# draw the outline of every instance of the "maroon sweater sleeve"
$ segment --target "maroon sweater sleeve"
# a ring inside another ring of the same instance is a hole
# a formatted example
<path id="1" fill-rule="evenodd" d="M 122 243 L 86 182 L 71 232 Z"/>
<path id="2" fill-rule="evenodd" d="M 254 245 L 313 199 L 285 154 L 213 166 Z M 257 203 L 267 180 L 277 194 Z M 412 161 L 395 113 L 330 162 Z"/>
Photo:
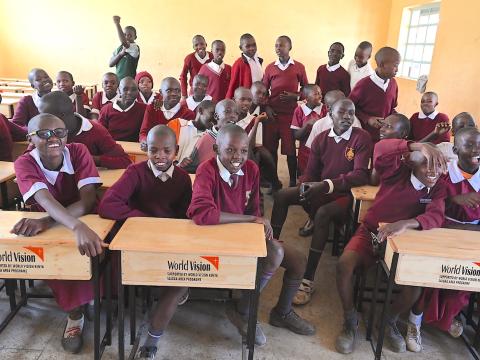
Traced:
<path id="1" fill-rule="evenodd" d="M 348 97 L 351 91 L 350 84 L 350 74 L 346 71 L 345 70 L 344 75 L 342 82 L 341 89 L 347 98 Z"/>
<path id="2" fill-rule="evenodd" d="M 147 217 L 149 215 L 137 209 L 132 208 L 129 203 L 130 198 L 138 189 L 141 184 L 139 175 L 133 166 L 129 166 L 127 169 L 117 182 L 110 187 L 104 195 L 98 208 L 98 212 L 101 217 L 117 220 L 123 220 L 132 217 Z"/>
<path id="3" fill-rule="evenodd" d="M 322 136 L 317 136 L 314 140 L 311 146 L 310 153 L 308 157 L 307 167 L 305 171 L 305 176 L 301 179 L 306 182 L 315 181 L 320 181 L 323 168 L 323 162 L 321 158 L 321 142 L 326 138 Z"/>
<path id="4" fill-rule="evenodd" d="M 19 100 L 19 102 L 16 108 L 15 109 L 14 114 L 12 120 L 17 125 L 26 127 L 30 118 L 29 114 L 27 101 L 32 101 L 32 100 L 31 96 L 25 96 Z"/>
<path id="5" fill-rule="evenodd" d="M 445 213 L 445 199 L 447 195 L 446 186 L 443 180 L 441 178 L 431 191 L 432 191 L 431 198 L 432 198 L 432 202 L 426 205 L 425 212 L 415 218 L 419 222 L 421 230 L 429 230 L 429 229 L 441 227 L 445 219 L 444 215 Z"/>
<path id="6" fill-rule="evenodd" d="M 148 132 L 152 127 L 156 125 L 155 122 L 155 113 L 156 111 L 154 107 L 154 104 L 149 104 L 146 108 L 140 130 L 139 137 L 139 141 L 141 142 L 145 140 L 146 140 Z"/>
<path id="7" fill-rule="evenodd" d="M 245 215 L 251 215 L 259 217 L 261 216 L 260 203 L 260 172 L 256 165 L 255 163 L 255 165 L 256 171 L 254 177 L 254 179 L 252 189 L 252 193 L 247 206 L 245 210 Z"/>
<path id="8" fill-rule="evenodd" d="M 0 115 L 3 119 L 4 120 L 10 134 L 13 142 L 17 142 L 24 141 L 26 140 L 27 130 L 23 127 L 16 124 L 11 121 L 10 122 L 7 118 L 0 114 Z"/>
<path id="9" fill-rule="evenodd" d="M 105 167 L 111 169 L 125 169 L 132 163 L 128 155 L 119 144 L 117 144 L 108 131 L 102 126 L 97 126 L 99 134 L 100 140 L 97 145 L 100 152 L 100 166 Z"/>
<path id="10" fill-rule="evenodd" d="M 187 55 L 184 60 L 183 68 L 182 69 L 179 80 L 180 80 L 181 86 L 181 92 L 182 96 L 187 96 L 188 92 L 188 80 L 187 78 L 190 67 L 189 63 L 190 55 Z"/>
<path id="11" fill-rule="evenodd" d="M 362 86 L 355 86 L 351 91 L 348 97 L 354 103 L 355 107 L 355 113 L 357 117 L 361 123 L 362 127 L 364 127 L 368 124 L 367 119 L 372 116 L 371 115 L 363 111 L 360 103 L 361 95 L 364 90 Z"/>
<path id="12" fill-rule="evenodd" d="M 231 72 L 231 76 L 230 81 L 226 95 L 226 98 L 229 99 L 233 98 L 235 90 L 240 86 L 240 76 L 241 78 L 240 68 L 242 59 L 240 58 L 236 60 L 232 66 Z"/>
<path id="13" fill-rule="evenodd" d="M 409 152 L 408 143 L 406 140 L 400 139 L 384 139 L 375 144 L 373 159 L 374 168 L 378 173 L 382 181 L 396 175 L 402 164 L 402 155 Z"/>

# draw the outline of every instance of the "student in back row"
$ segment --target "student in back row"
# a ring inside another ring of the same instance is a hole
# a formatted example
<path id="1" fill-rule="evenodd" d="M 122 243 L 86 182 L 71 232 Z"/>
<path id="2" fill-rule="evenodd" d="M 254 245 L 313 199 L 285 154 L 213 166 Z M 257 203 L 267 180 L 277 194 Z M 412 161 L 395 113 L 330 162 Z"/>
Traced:
<path id="1" fill-rule="evenodd" d="M 474 119 L 471 114 L 467 112 L 463 112 L 458 114 L 452 119 L 451 126 L 451 135 L 454 137 L 457 132 L 461 129 L 465 127 L 477 127 Z M 454 145 L 452 142 L 448 141 L 449 142 L 443 142 L 436 145 L 438 149 L 442 152 L 447 159 L 449 161 L 458 159 L 458 156 L 454 153 L 453 149 Z"/>
<path id="2" fill-rule="evenodd" d="M 116 102 L 119 96 L 118 92 L 119 82 L 117 75 L 111 72 L 107 72 L 109 73 L 105 73 L 102 79 L 102 91 L 98 91 L 92 98 L 92 103 L 90 115 L 90 119 L 97 120 L 99 116 L 101 109 L 107 104 Z"/>
<path id="3" fill-rule="evenodd" d="M 344 48 L 343 44 L 339 42 L 335 42 L 330 47 L 328 53 L 328 63 L 319 67 L 316 74 L 315 84 L 319 86 L 323 94 L 325 94 L 332 90 L 341 90 L 347 97 L 350 93 L 350 75 L 339 63 L 344 56 Z"/>
<path id="4" fill-rule="evenodd" d="M 153 78 L 151 74 L 146 71 L 140 71 L 135 77 L 135 81 L 137 84 L 139 91 L 137 101 L 147 105 L 152 103 L 155 98 L 155 92 L 152 90 L 154 85 Z"/>
<path id="5" fill-rule="evenodd" d="M 81 85 L 75 85 L 75 82 L 71 73 L 67 71 L 61 71 L 57 73 L 56 83 L 58 90 L 65 92 L 68 95 L 72 102 L 74 111 L 85 117 L 89 116 L 90 108 L 89 99 Z"/>
<path id="6" fill-rule="evenodd" d="M 207 101 L 212 100 L 212 96 L 210 96 L 207 92 L 209 85 L 209 77 L 199 74 L 198 74 L 193 78 L 192 91 L 192 95 L 189 95 L 186 99 L 182 99 L 181 104 L 185 106 L 190 110 L 196 112 L 197 108 L 202 101 Z"/>
<path id="7" fill-rule="evenodd" d="M 209 62 L 201 67 L 199 74 L 208 78 L 208 85 L 206 91 L 212 98 L 216 102 L 225 99 L 231 79 L 231 73 L 232 69 L 230 65 L 224 63 L 223 61 L 226 51 L 226 47 L 224 42 L 220 40 L 216 40 L 212 42 L 212 49 L 213 59 Z"/>
<path id="8" fill-rule="evenodd" d="M 114 52 L 110 60 L 109 67 L 116 67 L 116 73 L 120 81 L 125 77 L 129 76 L 130 77 L 135 78 L 140 54 L 140 48 L 135 42 L 137 35 L 136 29 L 132 26 L 127 26 L 122 30 L 120 23 L 120 16 L 113 16 L 113 20 L 116 27 L 118 37 L 121 44 Z"/>
<path id="9" fill-rule="evenodd" d="M 373 74 L 374 71 L 369 61 L 372 53 L 372 44 L 367 41 L 362 41 L 358 46 L 355 52 L 353 61 L 352 59 L 348 66 L 348 72 L 350 75 L 350 87 L 352 91 L 355 86 L 360 80 Z"/>

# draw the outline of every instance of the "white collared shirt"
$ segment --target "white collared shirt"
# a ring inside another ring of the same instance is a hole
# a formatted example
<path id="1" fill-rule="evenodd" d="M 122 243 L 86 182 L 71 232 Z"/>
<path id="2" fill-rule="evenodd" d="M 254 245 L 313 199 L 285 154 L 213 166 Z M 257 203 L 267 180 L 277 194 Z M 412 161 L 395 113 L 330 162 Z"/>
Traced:
<path id="1" fill-rule="evenodd" d="M 351 60 L 348 67 L 348 71 L 350 75 L 350 83 L 351 89 L 353 89 L 357 82 L 362 79 L 373 74 L 374 70 L 371 65 L 368 61 L 367 64 L 360 68 L 356 64 L 355 60 Z"/>
<path id="2" fill-rule="evenodd" d="M 301 105 L 301 108 L 305 116 L 307 116 L 311 114 L 314 110 L 319 116 L 322 110 L 323 104 L 319 105 L 312 109 L 309 107 L 308 107 L 306 103 L 305 103 Z"/>
<path id="3" fill-rule="evenodd" d="M 34 159 L 44 174 L 47 181 L 52 185 L 54 185 L 58 176 L 60 172 L 63 172 L 72 175 L 75 173 L 71 161 L 70 153 L 68 148 L 64 146 L 63 155 L 63 159 L 62 166 L 59 171 L 50 170 L 46 169 L 41 161 L 37 148 L 35 148 L 29 153 Z M 28 195 L 25 193 L 24 198 Z"/>
<path id="4" fill-rule="evenodd" d="M 194 55 L 195 57 L 199 63 L 204 64 L 209 60 L 209 56 L 207 51 L 204 58 L 201 58 L 196 51 Z"/>
<path id="5" fill-rule="evenodd" d="M 411 183 L 415 190 L 419 191 L 425 188 L 426 187 L 412 172 L 411 175 L 410 179 Z"/>
<path id="6" fill-rule="evenodd" d="M 151 104 L 154 100 L 155 98 L 155 94 L 156 93 L 152 92 L 150 97 L 147 99 L 146 100 L 144 96 L 139 90 L 139 94 L 142 100 L 145 104 Z"/>
<path id="7" fill-rule="evenodd" d="M 453 160 L 448 163 L 448 171 L 451 181 L 455 184 L 463 181 L 466 180 L 458 166 L 458 162 L 457 160 Z M 478 192 L 480 191 L 480 170 L 477 170 L 477 171 L 471 178 L 467 180 L 475 191 Z"/>
<path id="8" fill-rule="evenodd" d="M 380 87 L 385 93 L 387 89 L 390 82 L 390 78 L 385 81 L 376 74 L 376 72 L 374 72 L 370 75 L 370 79 L 379 87 Z"/>
<path id="9" fill-rule="evenodd" d="M 220 75 L 224 69 L 225 67 L 225 63 L 223 62 L 219 65 L 212 61 L 208 63 L 207 64 L 207 65 L 212 71 L 218 75 Z"/>
<path id="10" fill-rule="evenodd" d="M 180 125 L 179 137 L 178 142 L 179 150 L 177 155 L 177 159 L 180 163 L 184 158 L 190 157 L 198 141 L 206 132 L 197 129 L 194 124 L 192 120 L 179 119 Z"/>
<path id="11" fill-rule="evenodd" d="M 219 170 L 219 173 L 223 181 L 224 181 L 229 184 L 230 187 L 234 186 L 233 185 L 233 181 L 231 177 L 232 174 L 229 172 L 221 162 L 217 155 L 216 159 Z M 235 174 L 239 176 L 243 176 L 244 174 L 242 170 L 241 169 L 236 173 Z"/>
<path id="12" fill-rule="evenodd" d="M 329 114 L 328 114 L 323 118 L 322 118 L 315 122 L 312 128 L 309 136 L 305 144 L 307 147 L 311 148 L 311 146 L 314 140 L 319 134 L 332 128 L 333 126 L 333 121 Z M 354 120 L 352 126 L 355 127 L 362 128 L 361 124 L 357 117 L 355 115 Z"/>
<path id="13" fill-rule="evenodd" d="M 434 112 L 428 115 L 425 114 L 421 111 L 419 112 L 418 117 L 420 119 L 424 119 L 428 118 L 429 119 L 434 120 L 437 115 L 438 115 L 438 111 L 436 109 Z"/>
<path id="14" fill-rule="evenodd" d="M 186 102 L 187 107 L 192 111 L 196 111 L 195 110 L 202 101 L 207 100 L 212 100 L 212 97 L 209 95 L 205 95 L 203 99 L 197 103 L 194 99 L 193 95 L 191 95 L 187 97 Z"/>
<path id="15" fill-rule="evenodd" d="M 252 83 L 258 81 L 262 81 L 263 77 L 263 70 L 258 57 L 256 53 L 252 58 L 249 57 L 244 54 L 242 54 L 247 61 L 250 67 L 252 79 Z"/>
<path id="16" fill-rule="evenodd" d="M 78 135 L 82 133 L 82 132 L 86 132 L 90 131 L 93 127 L 92 123 L 86 118 L 81 115 L 77 113 L 74 113 L 74 115 L 82 120 L 82 123 L 80 128 L 76 135 Z"/>
<path id="17" fill-rule="evenodd" d="M 118 104 L 118 100 L 114 102 L 113 103 L 112 107 L 116 110 L 120 112 L 127 112 L 135 105 L 135 101 L 128 107 L 125 110 L 121 108 Z"/>
<path id="18" fill-rule="evenodd" d="M 247 115 L 242 119 L 236 122 L 236 125 L 240 126 L 241 128 L 245 130 L 251 122 L 256 116 L 254 113 L 247 113 Z M 259 123 L 257 127 L 256 137 L 255 139 L 256 145 L 262 145 L 263 143 L 263 130 L 262 123 Z"/>
<path id="19" fill-rule="evenodd" d="M 173 163 L 166 171 L 161 171 L 157 169 L 153 163 L 149 160 L 148 160 L 147 164 L 150 169 L 156 178 L 160 179 L 163 182 L 165 182 L 173 177 L 174 167 Z"/>
<path id="20" fill-rule="evenodd" d="M 166 119 L 169 120 L 173 118 L 180 109 L 181 108 L 181 104 L 179 103 L 177 103 L 174 107 L 168 110 L 162 105 L 161 109 Z"/>
<path id="21" fill-rule="evenodd" d="M 292 60 L 291 56 L 287 62 L 288 63 L 282 64 L 279 59 L 276 60 L 274 64 L 275 65 L 281 70 L 284 71 L 288 68 L 290 64 L 293 65 L 295 64 L 293 58 Z"/>
<path id="22" fill-rule="evenodd" d="M 108 99 L 105 91 L 102 91 L 102 95 L 101 104 L 103 105 L 109 102 L 115 103 L 120 97 L 118 91 L 112 99 Z"/>
<path id="23" fill-rule="evenodd" d="M 353 127 L 351 126 L 350 128 L 340 135 L 337 135 L 334 131 L 333 126 L 331 129 L 328 135 L 330 137 L 334 138 L 335 142 L 338 143 L 342 140 L 342 139 L 347 141 L 350 139 L 352 132 Z"/>
<path id="24" fill-rule="evenodd" d="M 34 103 L 38 110 L 40 103 L 41 98 L 38 94 L 38 92 L 36 89 L 31 96 L 32 96 L 32 99 Z"/>
<path id="25" fill-rule="evenodd" d="M 340 63 L 338 63 L 334 65 L 330 66 L 327 62 L 326 67 L 329 72 L 333 72 L 340 68 Z"/>
<path id="26" fill-rule="evenodd" d="M 140 53 L 139 46 L 135 43 L 130 43 L 128 48 L 126 49 L 126 53 L 128 53 L 130 55 L 134 58 L 138 58 Z"/>

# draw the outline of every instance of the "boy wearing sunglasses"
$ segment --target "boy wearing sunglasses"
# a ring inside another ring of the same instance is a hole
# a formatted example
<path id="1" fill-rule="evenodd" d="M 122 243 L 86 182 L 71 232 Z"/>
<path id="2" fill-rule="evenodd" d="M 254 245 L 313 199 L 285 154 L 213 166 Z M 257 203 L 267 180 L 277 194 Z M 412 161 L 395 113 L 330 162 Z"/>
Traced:
<path id="1" fill-rule="evenodd" d="M 40 219 L 21 219 L 10 232 L 24 236 L 33 236 L 47 229 L 57 222 L 65 226 L 74 232 L 80 254 L 92 257 L 102 253 L 104 248 L 108 246 L 84 223 L 77 218 L 95 211 L 96 203 L 96 189 L 101 183 L 95 164 L 85 145 L 76 143 L 66 145 L 68 132 L 62 120 L 50 114 L 40 114 L 31 119 L 28 125 L 28 140 L 36 147 L 32 151 L 19 157 L 14 164 L 18 185 L 26 204 L 31 205 L 33 211 L 46 211 L 47 215 Z M 63 349 L 70 353 L 78 353 L 82 347 L 82 334 L 84 319 L 82 307 L 93 300 L 93 288 L 89 281 L 67 281 L 53 280 L 48 282 L 60 307 L 69 313 L 62 340 Z"/>

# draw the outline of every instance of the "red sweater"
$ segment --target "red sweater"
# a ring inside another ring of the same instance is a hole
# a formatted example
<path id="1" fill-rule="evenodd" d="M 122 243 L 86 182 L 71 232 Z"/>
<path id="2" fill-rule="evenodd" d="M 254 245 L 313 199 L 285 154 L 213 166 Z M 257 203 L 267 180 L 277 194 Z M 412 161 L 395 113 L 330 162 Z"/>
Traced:
<path id="1" fill-rule="evenodd" d="M 177 113 L 169 120 L 166 119 L 162 110 L 155 110 L 154 104 L 149 104 L 146 108 L 145 114 L 144 114 L 140 129 L 139 140 L 141 142 L 145 140 L 147 136 L 149 130 L 153 127 L 157 125 L 165 125 L 171 120 L 177 118 L 181 118 L 187 120 L 194 120 L 196 116 L 195 112 L 194 112 L 189 109 L 184 105 L 182 105 Z M 138 141 L 136 139 L 129 141 Z"/>
<path id="2" fill-rule="evenodd" d="M 31 95 L 28 95 L 21 98 L 14 112 L 12 119 L 13 122 L 18 125 L 23 126 L 26 128 L 30 119 L 39 114 L 39 112 L 35 104 Z"/>
<path id="3" fill-rule="evenodd" d="M 434 119 L 427 118 L 419 119 L 419 113 L 417 112 L 412 115 L 410 119 L 411 130 L 410 135 L 410 139 L 417 142 L 423 139 L 435 129 L 436 124 L 443 122 L 449 122 L 449 118 L 446 114 L 440 113 L 437 114 Z M 435 144 L 438 144 L 442 142 L 450 142 L 450 133 L 449 131 L 432 141 L 431 142 Z"/>
<path id="4" fill-rule="evenodd" d="M 385 91 L 375 84 L 370 77 L 367 77 L 362 79 L 356 84 L 349 97 L 355 103 L 355 110 L 357 118 L 360 120 L 363 128 L 369 132 L 374 142 L 379 141 L 379 130 L 370 126 L 367 122 L 368 118 L 374 116 L 376 117 L 385 118 L 395 112 L 395 107 L 397 106 L 398 90 L 397 84 L 394 78 L 390 79 L 390 81 L 386 91 Z"/>
<path id="5" fill-rule="evenodd" d="M 340 90 L 348 97 L 351 91 L 350 86 L 350 75 L 341 65 L 337 70 L 330 72 L 327 68 L 327 64 L 320 66 L 317 70 L 315 84 L 319 86 L 321 90 L 323 95 L 332 90 Z"/>
<path id="6" fill-rule="evenodd" d="M 287 69 L 282 71 L 279 67 L 272 62 L 266 67 L 263 79 L 263 82 L 270 92 L 269 103 L 270 105 L 276 113 L 287 114 L 293 114 L 297 105 L 296 99 L 290 102 L 282 102 L 279 96 L 283 91 L 292 92 L 298 92 L 300 87 L 308 84 L 308 81 L 304 65 L 294 60 L 294 64 L 290 64 Z"/>
<path id="7" fill-rule="evenodd" d="M 380 177 L 380 188 L 376 196 L 374 203 L 365 216 L 364 223 L 369 230 L 376 233 L 380 222 L 391 223 L 402 220 L 414 218 L 419 222 L 422 231 L 441 226 L 444 220 L 446 186 L 443 180 L 439 179 L 435 186 L 428 191 L 427 187 L 416 191 L 411 182 L 412 169 L 402 160 L 402 155 L 409 152 L 407 141 L 399 139 L 385 139 L 377 143 L 374 150 L 374 166 Z"/>
<path id="8" fill-rule="evenodd" d="M 121 177 L 104 195 L 98 209 L 99 215 L 106 218 L 117 220 L 124 220 L 130 217 L 148 217 L 175 218 L 186 218 L 186 212 L 191 200 L 192 192 L 192 186 L 190 176 L 181 168 L 175 167 L 171 178 L 164 182 L 154 176 L 153 172 L 148 166 L 148 162 L 144 161 L 130 165 Z"/>
<path id="9" fill-rule="evenodd" d="M 198 73 L 203 64 L 199 62 L 195 56 L 195 52 L 187 55 L 184 60 L 184 64 L 179 79 L 181 84 L 181 88 L 182 96 L 188 96 L 187 88 L 192 86 L 193 79 Z M 212 52 L 207 52 L 208 59 L 206 63 L 210 62 L 213 58 Z M 190 72 L 190 76 L 188 80 L 188 86 L 187 85 L 187 79 Z"/>
<path id="10" fill-rule="evenodd" d="M 206 64 L 199 69 L 201 70 L 197 73 L 207 76 L 209 81 L 206 93 L 212 96 L 212 100 L 216 102 L 225 99 L 226 94 L 228 89 L 231 77 L 231 73 L 232 69 L 230 65 L 225 64 L 223 71 L 219 75 L 215 72 Z"/>
<path id="11" fill-rule="evenodd" d="M 125 141 L 136 142 L 138 138 L 145 112 L 146 105 L 134 101 L 134 106 L 127 111 L 119 111 L 114 108 L 112 103 L 106 104 L 102 109 L 98 120 L 109 132 L 116 141 Z"/>
<path id="12" fill-rule="evenodd" d="M 333 137 L 328 136 L 330 129 L 319 134 L 312 143 L 311 150 L 303 181 L 321 181 L 329 178 L 333 183 L 334 187 L 334 193 L 344 194 L 349 192 L 352 187 L 361 186 L 368 183 L 368 167 L 372 152 L 372 144 L 367 132 L 359 128 L 353 127 L 351 135 L 349 140 L 342 139 L 338 144 Z"/>
<path id="13" fill-rule="evenodd" d="M 100 91 L 96 93 L 95 94 L 92 99 L 92 104 L 91 109 L 93 113 L 99 113 L 103 107 L 112 102 L 113 101 L 109 100 L 104 104 L 102 104 L 103 92 L 104 91 Z M 113 98 L 116 99 L 116 98 L 117 97 Z"/>
<path id="14" fill-rule="evenodd" d="M 232 73 L 230 82 L 226 96 L 226 98 L 233 98 L 235 90 L 239 87 L 245 87 L 250 89 L 252 82 L 252 77 L 250 67 L 247 60 L 242 54 L 234 63 L 232 66 Z M 263 58 L 258 58 L 261 65 L 263 62 Z"/>
<path id="15" fill-rule="evenodd" d="M 203 163 L 198 167 L 193 187 L 193 194 L 191 203 L 188 209 L 187 215 L 198 225 L 213 225 L 219 223 L 220 216 L 220 212 L 225 212 L 237 214 L 260 216 L 259 197 L 260 192 L 259 183 L 259 170 L 256 164 L 248 159 L 242 168 L 244 175 L 239 177 L 237 186 L 233 188 L 221 178 L 216 158 L 212 159 Z"/>
<path id="16" fill-rule="evenodd" d="M 0 161 L 12 161 L 12 156 L 13 142 L 25 141 L 27 132 L 24 127 L 19 126 L 14 123 L 10 121 L 2 114 L 0 114 Z"/>

